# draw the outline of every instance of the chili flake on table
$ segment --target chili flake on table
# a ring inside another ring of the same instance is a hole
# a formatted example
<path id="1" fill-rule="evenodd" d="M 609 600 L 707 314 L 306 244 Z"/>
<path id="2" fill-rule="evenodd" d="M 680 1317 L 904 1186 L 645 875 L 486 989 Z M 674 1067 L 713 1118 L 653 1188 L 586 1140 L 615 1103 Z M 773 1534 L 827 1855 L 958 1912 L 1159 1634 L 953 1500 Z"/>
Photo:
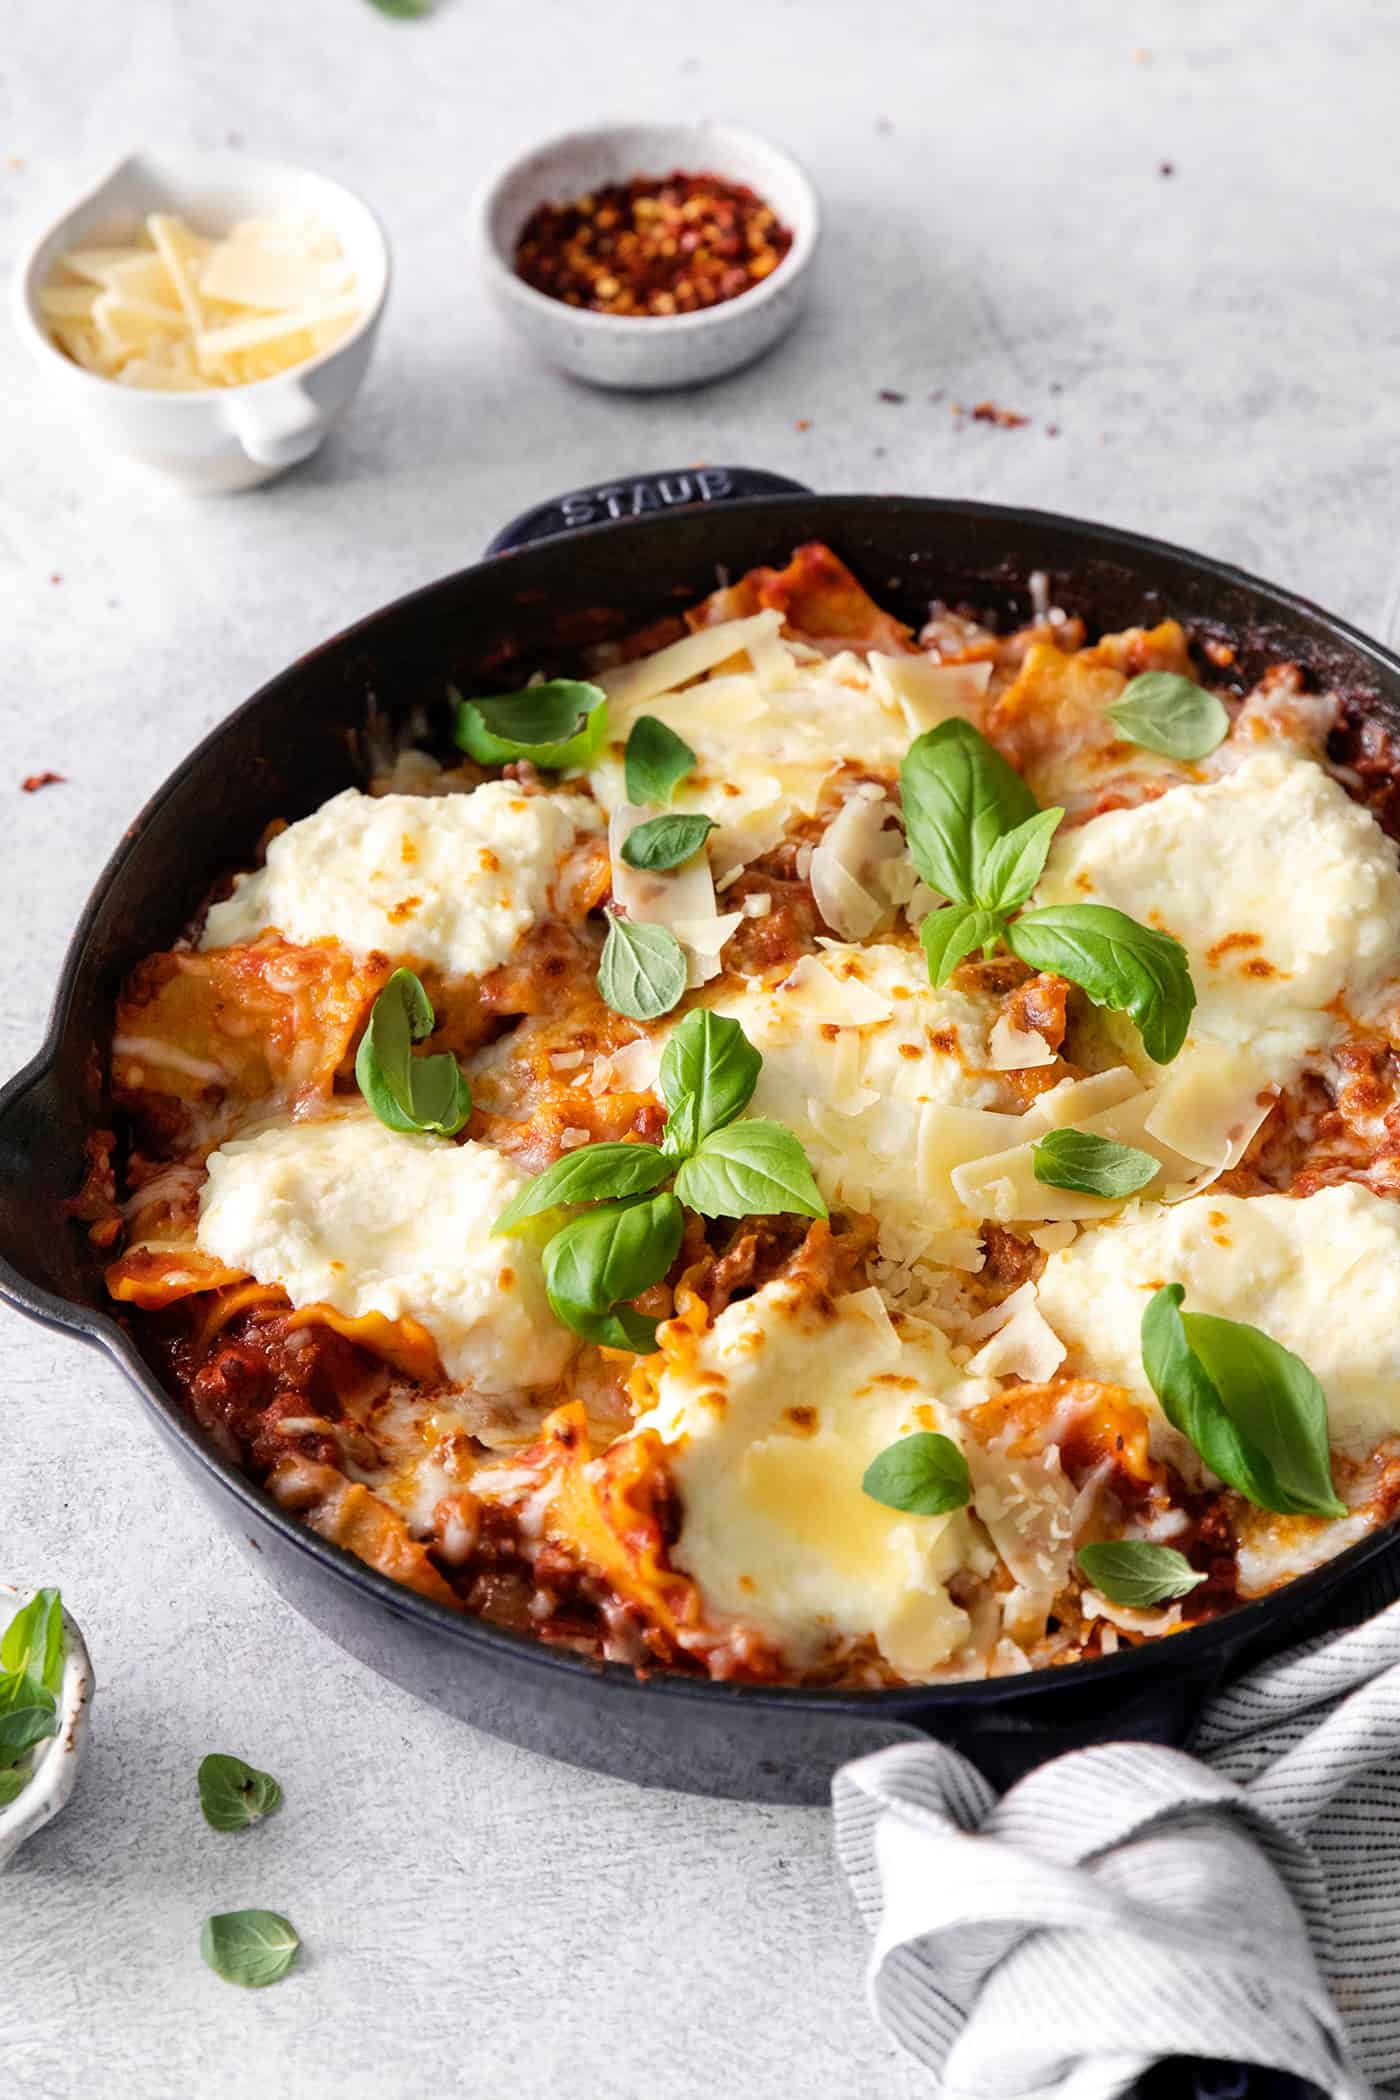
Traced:
<path id="1" fill-rule="evenodd" d="M 523 227 L 515 250 L 515 272 L 532 288 L 564 303 L 598 313 L 635 317 L 665 317 L 707 308 L 739 297 L 769 276 L 791 248 L 792 235 L 765 201 L 745 185 L 730 183 L 713 174 L 676 171 L 664 177 L 636 176 L 564 203 L 539 205 Z"/>

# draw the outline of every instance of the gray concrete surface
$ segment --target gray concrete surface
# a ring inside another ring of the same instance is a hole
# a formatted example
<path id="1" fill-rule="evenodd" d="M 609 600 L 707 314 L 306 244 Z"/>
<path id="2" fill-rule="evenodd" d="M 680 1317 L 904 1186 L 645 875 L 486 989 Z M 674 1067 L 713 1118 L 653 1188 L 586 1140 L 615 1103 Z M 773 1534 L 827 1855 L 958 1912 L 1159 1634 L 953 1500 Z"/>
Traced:
<path id="1" fill-rule="evenodd" d="M 740 458 L 835 488 L 951 492 L 1062 509 L 1161 532 L 1294 584 L 1389 639 L 1400 622 L 1394 492 L 1400 431 L 1400 198 L 1393 175 L 1400 23 L 1388 6 L 1014 0 L 974 7 L 886 0 L 724 0 L 682 11 L 626 0 L 444 0 L 426 22 L 386 22 L 363 1 L 7 0 L 0 32 L 0 263 L 87 172 L 143 138 L 280 153 L 349 179 L 384 213 L 399 269 L 377 363 L 352 423 L 310 467 L 256 495 L 193 504 L 73 445 L 7 339 L 0 343 L 0 896 L 4 901 L 0 1071 L 36 1047 L 66 933 L 120 828 L 191 741 L 298 650 L 406 588 L 470 560 L 502 518 L 562 486 L 645 467 Z M 357 1670 L 273 1599 L 186 1497 L 114 1373 L 75 1346 L 0 1317 L 0 1577 L 59 1582 L 88 1631 L 102 1682 L 90 1762 L 73 1805 L 0 1884 L 0 2095 L 51 2100 L 400 2100 L 424 2092 L 523 2100 L 912 2095 L 925 2085 L 870 2028 L 861 1998 L 862 1938 L 831 1860 L 824 1814 L 697 1803 L 582 1776 L 473 1736 Z M 824 193 L 830 230 L 815 307 L 803 331 L 763 366 L 688 398 L 599 398 L 523 360 L 483 305 L 464 238 L 465 200 L 494 160 L 535 136 L 607 113 L 664 115 L 684 107 L 769 128 L 806 158 Z M 195 1954 L 203 1914 L 249 1902 L 286 1910 L 307 1943 L 296 1978 L 257 1997 L 218 1983 Z M 198 1819 L 193 1769 L 207 1748 L 233 1748 L 283 1778 L 287 1808 L 245 1839 L 217 1837 Z M 949 404 L 991 398 L 1032 418 L 1018 430 L 958 422 Z M 46 766 L 68 784 L 25 797 L 19 777 Z"/>

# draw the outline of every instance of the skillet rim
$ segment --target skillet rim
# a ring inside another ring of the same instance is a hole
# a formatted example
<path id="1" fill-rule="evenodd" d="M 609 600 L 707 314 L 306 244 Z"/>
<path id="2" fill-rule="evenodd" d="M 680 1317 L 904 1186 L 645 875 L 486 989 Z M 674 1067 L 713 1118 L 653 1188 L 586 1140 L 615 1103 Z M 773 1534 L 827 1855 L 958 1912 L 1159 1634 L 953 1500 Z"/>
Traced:
<path id="1" fill-rule="evenodd" d="M 1272 1592 L 1170 1636 L 1087 1661 L 1039 1667 L 1015 1676 L 856 1691 L 782 1684 L 737 1684 L 658 1670 L 643 1677 L 626 1664 L 601 1662 L 440 1605 L 381 1574 L 346 1550 L 323 1539 L 213 1450 L 151 1369 L 118 1319 L 33 1283 L 0 1255 L 0 1303 L 106 1351 L 150 1410 L 158 1427 L 243 1513 L 273 1530 L 282 1542 L 394 1616 L 408 1618 L 438 1638 L 552 1671 L 642 1699 L 656 1695 L 924 1726 L 948 1708 L 1017 1708 L 1060 1691 L 1137 1687 L 1173 1659 L 1186 1679 L 1215 1663 L 1219 1674 L 1282 1617 L 1303 1616 L 1373 1563 L 1400 1553 L 1400 1518 Z M 907 507 L 945 522 L 974 521 L 1022 534 L 1039 529 L 1075 537 L 1081 556 L 1104 555 L 1130 566 L 1134 556 L 1168 560 L 1194 573 L 1212 592 L 1240 588 L 1294 625 L 1301 624 L 1400 685 L 1400 655 L 1316 602 L 1232 564 L 1136 531 L 1045 510 L 967 499 L 858 493 L 739 496 L 716 505 L 715 535 L 733 513 L 767 513 L 780 533 L 784 516 L 838 510 L 848 531 L 862 516 Z M 190 772 L 240 724 L 309 663 L 351 650 L 362 637 L 502 561 L 522 562 L 561 539 L 590 542 L 643 530 L 655 532 L 696 513 L 690 506 L 575 528 L 435 578 L 350 623 L 283 666 L 196 742 L 148 798 L 99 873 L 65 951 L 39 1051 L 0 1088 L 0 1124 L 43 1086 L 59 1060 L 90 939 L 122 867 Z"/>

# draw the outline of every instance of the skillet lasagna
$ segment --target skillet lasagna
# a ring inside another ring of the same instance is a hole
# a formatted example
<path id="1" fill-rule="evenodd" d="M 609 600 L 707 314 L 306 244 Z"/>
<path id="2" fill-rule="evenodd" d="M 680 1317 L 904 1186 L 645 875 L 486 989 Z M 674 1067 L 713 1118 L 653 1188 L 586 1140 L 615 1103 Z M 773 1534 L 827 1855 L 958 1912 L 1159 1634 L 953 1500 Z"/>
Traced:
<path id="1" fill-rule="evenodd" d="M 1095 639 L 1053 608 L 1006 636 L 939 605 L 917 634 L 881 610 L 828 549 L 809 545 L 565 678 L 456 704 L 452 758 L 377 733 L 365 783 L 268 832 L 257 865 L 225 882 L 181 941 L 140 963 L 121 992 L 110 1069 L 122 1139 L 103 1134 L 81 1210 L 144 1347 L 214 1445 L 325 1538 L 435 1602 L 597 1658 L 726 1678 L 868 1687 L 1026 1671 L 1157 1637 L 1276 1588 L 1390 1519 L 1400 1492 L 1400 870 L 1383 826 L 1385 761 L 1287 664 L 1241 692 L 1227 647 L 1194 648 L 1174 621 Z"/>

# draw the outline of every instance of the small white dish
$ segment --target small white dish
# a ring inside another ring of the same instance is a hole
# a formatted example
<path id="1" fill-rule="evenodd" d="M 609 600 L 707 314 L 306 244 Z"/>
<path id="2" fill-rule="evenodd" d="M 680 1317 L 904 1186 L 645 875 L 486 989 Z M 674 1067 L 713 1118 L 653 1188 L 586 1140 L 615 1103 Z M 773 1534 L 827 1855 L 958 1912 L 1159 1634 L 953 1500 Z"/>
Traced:
<path id="1" fill-rule="evenodd" d="M 60 393 L 66 414 L 107 445 L 197 492 L 253 487 L 311 455 L 351 404 L 367 369 L 389 285 L 390 261 L 386 236 L 365 203 L 340 184 L 301 168 L 234 152 L 151 151 L 129 156 L 42 231 L 23 254 L 12 280 L 12 317 L 48 384 Z M 178 212 L 200 232 L 223 233 L 236 219 L 287 212 L 313 214 L 332 226 L 354 271 L 364 310 L 349 333 L 323 354 L 271 378 L 236 387 L 194 392 L 163 392 L 127 387 L 84 370 L 51 343 L 36 298 L 62 253 L 76 246 L 134 240 L 150 211 Z"/>
<path id="2" fill-rule="evenodd" d="M 503 168 L 480 195 L 477 205 L 478 240 L 489 290 L 504 316 L 541 355 L 578 377 L 601 387 L 649 391 L 697 385 L 736 369 L 766 352 L 792 327 L 804 305 L 820 231 L 820 208 L 814 187 L 802 167 L 783 149 L 742 127 L 709 121 L 692 124 L 617 124 L 566 134 L 541 145 Z M 752 188 L 793 233 L 792 248 L 766 280 L 734 299 L 700 311 L 661 317 L 616 316 L 575 308 L 531 288 L 515 273 L 513 257 L 518 237 L 531 212 L 544 201 L 564 202 L 607 184 L 641 175 L 662 176 L 674 170 L 705 171 Z"/>
<path id="3" fill-rule="evenodd" d="M 14 1801 L 0 1810 L 0 1871 L 5 1867 L 24 1841 L 56 1816 L 67 1802 L 75 1786 L 86 1739 L 90 1706 L 96 1683 L 91 1662 L 81 1631 L 66 1610 L 63 1615 L 65 1642 L 64 1667 L 58 1702 L 58 1732 L 38 1745 L 34 1751 L 32 1777 Z M 0 1583 L 0 1631 L 33 1594 Z"/>

